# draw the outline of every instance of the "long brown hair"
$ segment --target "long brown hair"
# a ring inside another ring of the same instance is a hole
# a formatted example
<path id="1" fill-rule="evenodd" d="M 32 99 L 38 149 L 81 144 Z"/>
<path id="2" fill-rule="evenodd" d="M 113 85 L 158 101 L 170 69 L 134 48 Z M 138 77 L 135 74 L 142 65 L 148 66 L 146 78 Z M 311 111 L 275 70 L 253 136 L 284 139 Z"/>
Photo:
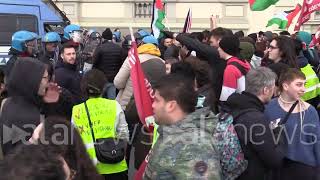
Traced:
<path id="1" fill-rule="evenodd" d="M 288 67 L 294 68 L 298 68 L 297 61 L 296 53 L 295 52 L 295 45 L 293 41 L 290 37 L 284 36 L 278 36 L 280 37 L 276 37 L 272 40 L 275 40 L 277 44 L 277 48 L 278 46 L 280 53 L 281 51 L 281 61 L 286 64 L 290 66 Z"/>

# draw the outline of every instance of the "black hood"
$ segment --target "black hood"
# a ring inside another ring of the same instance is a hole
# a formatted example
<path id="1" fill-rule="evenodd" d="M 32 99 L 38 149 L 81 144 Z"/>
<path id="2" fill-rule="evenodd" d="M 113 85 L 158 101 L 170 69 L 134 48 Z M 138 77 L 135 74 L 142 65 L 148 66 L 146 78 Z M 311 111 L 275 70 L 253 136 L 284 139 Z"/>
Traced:
<path id="1" fill-rule="evenodd" d="M 23 57 L 25 58 L 19 58 L 16 62 L 11 72 L 10 77 L 8 83 L 8 90 L 9 96 L 19 96 L 24 98 L 27 99 L 33 103 L 37 103 L 39 100 L 38 90 L 44 73 L 46 69 L 46 66 L 42 63 L 35 59 L 27 57 Z"/>
<path id="2" fill-rule="evenodd" d="M 225 104 L 227 107 L 233 110 L 240 110 L 249 109 L 254 108 L 252 109 L 257 109 L 262 112 L 264 111 L 264 104 L 254 95 L 250 93 L 244 92 L 242 92 L 242 94 L 235 93 L 230 96 Z"/>

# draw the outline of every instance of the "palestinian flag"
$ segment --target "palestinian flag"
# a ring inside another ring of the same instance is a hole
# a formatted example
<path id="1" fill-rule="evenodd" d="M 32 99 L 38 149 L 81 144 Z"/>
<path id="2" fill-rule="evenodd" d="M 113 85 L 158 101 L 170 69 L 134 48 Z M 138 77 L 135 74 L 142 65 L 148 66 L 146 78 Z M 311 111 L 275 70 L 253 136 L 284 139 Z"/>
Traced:
<path id="1" fill-rule="evenodd" d="M 161 38 L 162 36 L 161 29 L 162 31 L 165 27 L 163 23 L 161 22 L 164 20 L 165 16 L 164 8 L 163 4 L 161 0 L 154 0 L 153 5 L 153 12 L 151 28 L 152 29 L 152 33 L 156 39 Z"/>
<path id="2" fill-rule="evenodd" d="M 270 6 L 275 4 L 280 0 L 249 0 L 250 7 L 252 11 L 262 11 L 266 9 Z"/>
<path id="3" fill-rule="evenodd" d="M 288 28 L 291 24 L 293 19 L 297 16 L 301 9 L 301 5 L 299 4 L 297 4 L 295 9 L 288 11 L 280 12 L 274 15 L 272 19 L 269 20 L 267 25 L 266 27 L 270 26 L 274 24 L 278 25 L 279 27 L 279 29 L 288 29 Z"/>

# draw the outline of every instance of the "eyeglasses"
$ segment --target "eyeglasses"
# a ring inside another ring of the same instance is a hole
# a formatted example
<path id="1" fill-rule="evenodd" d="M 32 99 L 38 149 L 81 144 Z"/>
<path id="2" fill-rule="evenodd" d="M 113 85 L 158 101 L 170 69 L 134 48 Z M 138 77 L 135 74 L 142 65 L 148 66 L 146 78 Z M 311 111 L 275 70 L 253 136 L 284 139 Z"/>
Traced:
<path id="1" fill-rule="evenodd" d="M 271 50 L 275 49 L 277 49 L 279 48 L 271 45 L 270 44 L 268 48 L 273 49 Z"/>
<path id="2" fill-rule="evenodd" d="M 48 74 L 47 76 L 43 76 L 42 79 L 49 79 L 50 78 Z"/>

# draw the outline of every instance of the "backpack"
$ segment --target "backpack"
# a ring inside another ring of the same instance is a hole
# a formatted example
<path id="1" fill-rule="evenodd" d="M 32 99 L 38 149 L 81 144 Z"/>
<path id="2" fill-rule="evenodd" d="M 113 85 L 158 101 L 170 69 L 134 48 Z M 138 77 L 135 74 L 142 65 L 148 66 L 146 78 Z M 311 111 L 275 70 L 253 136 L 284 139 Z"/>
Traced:
<path id="1" fill-rule="evenodd" d="M 226 180 L 231 180 L 235 179 L 241 175 L 246 169 L 248 165 L 248 163 L 244 156 L 239 139 L 235 130 L 233 123 L 233 116 L 228 113 L 222 112 L 218 114 L 219 120 L 217 125 L 216 130 L 213 136 L 216 142 L 218 150 L 220 154 L 220 162 L 222 171 L 223 179 Z"/>
<path id="2" fill-rule="evenodd" d="M 234 66 L 240 71 L 243 76 L 244 76 L 248 73 L 247 72 L 243 66 L 239 63 L 235 61 L 231 62 L 230 61 L 229 65 L 233 65 Z"/>

